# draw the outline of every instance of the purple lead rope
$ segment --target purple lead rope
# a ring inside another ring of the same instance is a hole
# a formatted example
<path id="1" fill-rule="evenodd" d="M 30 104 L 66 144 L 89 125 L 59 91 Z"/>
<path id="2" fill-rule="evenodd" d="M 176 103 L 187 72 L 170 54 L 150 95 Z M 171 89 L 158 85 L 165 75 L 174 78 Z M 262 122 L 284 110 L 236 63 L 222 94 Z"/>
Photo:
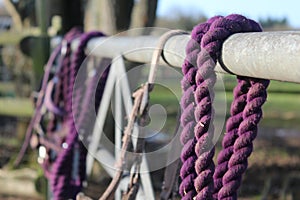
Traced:
<path id="1" fill-rule="evenodd" d="M 70 198 L 75 199 L 76 195 L 80 190 L 85 179 L 85 163 L 86 149 L 82 143 L 78 138 L 78 131 L 81 130 L 90 131 L 90 127 L 87 127 L 87 122 L 86 120 L 91 113 L 95 112 L 95 110 L 90 110 L 88 105 L 89 105 L 95 96 L 97 84 L 95 76 L 91 78 L 83 85 L 79 85 L 79 87 L 74 88 L 76 78 L 80 67 L 86 57 L 85 50 L 88 41 L 93 38 L 103 36 L 103 34 L 99 32 L 92 32 L 85 34 L 80 35 L 80 42 L 78 48 L 73 57 L 70 67 L 69 77 L 69 82 L 66 86 L 68 87 L 67 94 L 67 102 L 65 106 L 68 114 L 67 120 L 63 123 L 67 130 L 67 134 L 64 143 L 65 148 L 59 153 L 52 167 L 51 185 L 52 187 L 54 199 L 66 199 Z M 84 79 L 88 77 L 86 74 L 81 74 Z M 74 122 L 74 118 L 79 120 L 75 121 Z M 101 77 L 102 79 L 107 77 Z M 100 86 L 104 88 L 104 85 Z M 86 71 L 81 72 L 86 73 Z"/>
<path id="2" fill-rule="evenodd" d="M 205 23 L 198 25 L 193 29 L 191 39 L 188 44 L 186 50 L 187 56 L 182 67 L 184 77 L 182 81 L 183 96 L 181 100 L 182 113 L 181 122 L 183 129 L 181 136 L 181 141 L 184 146 L 182 151 L 181 158 L 183 163 L 180 174 L 182 181 L 180 188 L 180 193 L 183 199 L 195 199 L 199 200 L 216 199 L 237 199 L 237 190 L 241 183 L 241 178 L 247 167 L 247 159 L 251 154 L 253 147 L 252 142 L 255 138 L 257 133 L 257 126 L 262 116 L 262 112 L 261 108 L 266 100 L 266 89 L 269 83 L 268 80 L 257 79 L 237 76 L 238 84 L 234 90 L 234 98 L 230 112 L 231 115 L 226 124 L 226 132 L 222 144 L 223 148 L 218 157 L 218 163 L 216 169 L 213 161 L 214 151 L 212 140 L 214 132 L 214 128 L 211 122 L 214 115 L 214 110 L 212 106 L 214 98 L 213 88 L 216 81 L 216 76 L 214 70 L 216 64 L 221 55 L 222 44 L 232 34 L 244 32 L 257 32 L 261 31 L 260 26 L 255 22 L 240 15 L 230 15 L 226 17 L 217 16 L 210 19 Z"/>
<path id="3" fill-rule="evenodd" d="M 99 32 L 92 32 L 83 34 L 81 30 L 77 28 L 73 28 L 64 38 L 62 43 L 52 54 L 46 68 L 44 77 L 43 84 L 37 104 L 36 110 L 31 123 L 28 129 L 28 135 L 22 149 L 20 156 L 24 153 L 34 128 L 39 133 L 37 148 L 44 148 L 46 155 L 39 156 L 39 161 L 43 168 L 45 175 L 49 180 L 51 185 L 52 199 L 56 200 L 75 199 L 77 194 L 81 190 L 83 181 L 85 180 L 85 162 L 87 151 L 82 141 L 79 140 L 78 134 L 79 130 L 85 130 L 85 136 L 92 131 L 96 110 L 98 110 L 109 71 L 110 59 L 102 58 L 99 66 L 95 66 L 93 73 L 89 77 L 86 70 L 81 70 L 82 76 L 84 80 L 75 89 L 74 86 L 76 77 L 81 66 L 86 57 L 85 48 L 89 40 L 95 37 L 105 36 Z M 79 38 L 79 45 L 76 51 L 72 54 L 71 45 L 75 38 Z M 45 131 L 41 123 L 45 116 L 49 116 L 51 118 L 44 120 L 48 122 Z M 53 65 L 56 59 L 61 51 L 61 61 L 57 65 Z M 48 115 L 41 113 L 42 107 L 46 107 Z M 52 67 L 56 66 L 55 73 L 51 75 Z M 53 76 L 52 80 L 48 79 Z"/>
<path id="4" fill-rule="evenodd" d="M 188 44 L 186 50 L 187 57 L 185 59 L 182 69 L 184 76 L 182 82 L 183 95 L 181 100 L 182 114 L 181 119 L 181 123 L 183 130 L 181 136 L 181 143 L 184 145 L 181 156 L 181 159 L 183 163 L 182 167 L 180 171 L 180 175 L 182 180 L 179 191 L 183 199 L 192 199 L 196 194 L 196 190 L 194 186 L 194 179 L 196 178 L 197 174 L 195 170 L 194 164 L 197 158 L 195 151 L 195 146 L 197 141 L 193 133 L 196 125 L 196 121 L 194 116 L 195 104 L 194 94 L 196 87 L 195 81 L 195 77 L 197 70 L 197 56 L 200 51 L 200 43 L 204 34 L 207 32 L 211 23 L 214 19 L 212 19 L 206 23 L 196 26 L 193 30 L 191 35 L 191 39 Z"/>

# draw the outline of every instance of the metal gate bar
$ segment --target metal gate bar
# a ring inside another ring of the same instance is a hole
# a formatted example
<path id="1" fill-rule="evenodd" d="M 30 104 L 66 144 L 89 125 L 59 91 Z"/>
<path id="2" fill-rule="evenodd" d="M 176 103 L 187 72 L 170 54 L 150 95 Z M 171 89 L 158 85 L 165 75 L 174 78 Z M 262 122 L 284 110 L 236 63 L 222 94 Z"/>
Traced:
<path id="1" fill-rule="evenodd" d="M 272 32 L 250 33 L 239 33 L 231 36 L 224 42 L 222 52 L 222 60 L 225 66 L 234 74 L 259 78 L 264 78 L 283 81 L 295 82 L 300 83 L 300 31 L 290 31 L 288 32 Z M 108 57 L 112 58 L 121 54 L 126 59 L 130 61 L 145 63 L 150 63 L 153 52 L 157 45 L 159 40 L 159 36 L 140 36 L 136 37 L 122 36 L 106 37 L 93 39 L 88 43 L 87 50 L 93 55 L 100 57 Z M 170 63 L 172 66 L 181 67 L 185 54 L 185 48 L 189 39 L 188 35 L 172 36 L 166 43 L 163 52 L 165 61 L 161 58 L 161 64 Z M 218 63 L 216 70 L 218 72 L 226 73 Z M 77 40 L 71 45 L 74 49 L 79 45 Z"/>

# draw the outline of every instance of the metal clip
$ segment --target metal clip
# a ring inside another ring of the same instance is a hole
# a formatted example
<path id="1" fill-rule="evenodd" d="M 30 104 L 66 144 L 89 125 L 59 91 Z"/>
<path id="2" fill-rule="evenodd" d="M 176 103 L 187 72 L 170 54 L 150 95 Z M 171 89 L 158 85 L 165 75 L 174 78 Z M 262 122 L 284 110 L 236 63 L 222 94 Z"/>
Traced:
<path id="1" fill-rule="evenodd" d="M 63 40 L 62 42 L 61 51 L 61 55 L 64 56 L 65 56 L 67 52 L 67 48 L 68 44 L 67 40 Z"/>
<path id="2" fill-rule="evenodd" d="M 45 146 L 41 146 L 43 145 L 39 146 L 38 152 L 38 156 L 37 160 L 39 164 L 43 164 L 44 161 L 47 156 L 47 148 L 46 150 Z"/>

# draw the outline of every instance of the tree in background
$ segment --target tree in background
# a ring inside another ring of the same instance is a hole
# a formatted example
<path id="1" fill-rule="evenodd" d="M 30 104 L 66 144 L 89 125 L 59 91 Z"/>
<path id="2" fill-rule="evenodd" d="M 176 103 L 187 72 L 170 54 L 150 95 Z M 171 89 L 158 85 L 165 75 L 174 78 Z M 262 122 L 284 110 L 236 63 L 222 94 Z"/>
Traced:
<path id="1" fill-rule="evenodd" d="M 155 21 L 156 17 L 156 12 L 158 0 L 96 0 L 91 0 L 87 2 L 87 8 L 85 14 L 85 26 L 86 30 L 93 30 L 98 29 L 103 31 L 107 34 L 114 34 L 132 28 L 150 27 L 154 26 Z"/>
<path id="2" fill-rule="evenodd" d="M 73 26 L 84 26 L 86 31 L 93 30 L 100 30 L 109 35 L 110 35 L 132 28 L 153 26 L 156 18 L 156 11 L 158 0 L 3 0 L 6 9 L 13 19 L 13 24 L 12 31 L 22 32 L 27 29 L 37 28 L 42 35 L 31 37 L 25 43 L 25 49 L 28 49 L 27 54 L 31 57 L 33 62 L 31 70 L 24 71 L 22 63 L 20 66 L 12 65 L 16 72 L 20 72 L 15 77 L 14 81 L 17 82 L 18 77 L 23 77 L 22 74 L 34 74 L 28 78 L 33 88 L 37 89 L 43 72 L 43 67 L 48 57 L 49 41 L 48 34 L 64 34 L 70 30 Z M 50 27 L 53 16 L 59 16 L 61 20 L 61 30 L 57 31 L 51 31 Z M 15 52 L 19 51 L 16 45 Z M 29 71 L 34 73 L 25 73 Z M 140 34 L 146 34 L 144 32 Z"/>
<path id="3" fill-rule="evenodd" d="M 82 0 L 4 0 L 5 6 L 8 11 L 13 18 L 14 24 L 17 30 L 22 30 L 24 27 L 27 28 L 35 26 L 45 26 L 46 28 L 50 26 L 51 18 L 56 15 L 60 16 L 62 19 L 62 33 L 64 33 L 71 29 L 74 26 L 83 26 L 83 4 Z M 43 17 L 45 18 L 45 22 L 39 22 L 39 13 L 42 12 Z M 45 7 L 41 12 L 40 5 L 45 5 Z"/>
<path id="4" fill-rule="evenodd" d="M 280 19 L 276 18 L 269 17 L 265 19 L 260 19 L 259 22 L 262 26 L 264 28 L 270 30 L 280 30 L 289 29 L 290 27 L 288 21 L 286 17 L 284 17 Z"/>
<path id="5" fill-rule="evenodd" d="M 27 26 L 35 26 L 36 24 L 36 19 L 34 9 L 34 0 L 21 0 L 23 1 L 17 0 L 3 0 L 5 8 L 11 16 L 13 20 L 13 26 L 15 30 L 21 31 L 25 24 L 27 24 Z"/>
<path id="6" fill-rule="evenodd" d="M 157 25 L 160 27 L 164 27 L 172 29 L 192 30 L 194 26 L 207 20 L 207 17 L 201 13 L 197 14 L 193 14 L 184 12 L 178 8 L 174 8 L 172 12 L 173 12 L 171 16 L 171 14 L 166 17 L 158 18 L 157 21 Z"/>
<path id="7" fill-rule="evenodd" d="M 108 34 L 114 34 L 131 28 L 142 27 L 152 27 L 155 23 L 158 0 L 4 0 L 5 6 L 13 18 L 14 23 L 18 30 L 21 30 L 25 25 L 30 26 L 38 26 L 38 15 L 40 2 L 43 2 L 47 9 L 44 10 L 43 14 L 46 19 L 46 26 L 49 27 L 52 16 L 59 15 L 62 19 L 62 33 L 66 32 L 75 26 L 83 26 L 84 24 L 86 30 L 96 30 L 94 29 L 102 30 Z"/>

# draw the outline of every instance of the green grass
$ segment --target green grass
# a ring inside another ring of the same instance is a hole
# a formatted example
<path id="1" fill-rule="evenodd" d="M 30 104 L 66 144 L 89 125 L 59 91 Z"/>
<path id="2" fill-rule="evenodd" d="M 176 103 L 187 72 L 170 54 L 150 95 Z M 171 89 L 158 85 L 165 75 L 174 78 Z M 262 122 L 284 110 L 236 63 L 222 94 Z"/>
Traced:
<path id="1" fill-rule="evenodd" d="M 263 120 L 261 121 L 261 125 L 264 126 L 276 128 L 289 128 L 300 129 L 300 94 L 292 93 L 275 93 L 269 92 L 268 95 L 267 102 L 263 106 Z M 228 109 L 232 100 L 232 95 L 230 92 L 226 92 L 227 107 Z"/>
<path id="2" fill-rule="evenodd" d="M 32 113 L 33 113 L 33 106 L 31 100 L 28 98 L 0 98 L 0 115 L 14 116 L 19 117 L 31 117 Z"/>
<path id="3" fill-rule="evenodd" d="M 269 93 L 268 95 L 268 99 L 264 106 L 263 107 L 264 114 L 264 118 L 262 122 L 262 125 L 269 126 L 269 127 L 288 128 L 300 129 L 300 94 L 275 93 Z"/>
<path id="4" fill-rule="evenodd" d="M 266 116 L 273 117 L 278 117 L 286 119 L 299 118 L 300 118 L 300 94 L 280 93 L 269 93 L 268 95 L 268 99 L 265 105 L 264 106 L 264 110 L 266 114 Z"/>
<path id="5" fill-rule="evenodd" d="M 300 118 L 300 94 L 282 93 L 275 93 L 269 92 L 268 95 L 267 102 L 263 105 L 264 115 L 266 117 L 277 117 L 285 119 Z M 226 96 L 228 107 L 232 101 L 232 93 L 228 92 L 226 92 Z"/>
<path id="6" fill-rule="evenodd" d="M 263 107 L 264 114 L 264 118 L 261 123 L 262 125 L 270 127 L 279 128 L 295 128 L 300 129 L 300 93 L 297 93 L 297 88 L 300 92 L 300 85 L 275 81 L 276 82 L 271 82 L 270 88 L 268 91 L 268 98 L 266 102 Z M 156 86 L 151 94 L 150 99 L 151 104 L 161 104 L 167 111 L 170 115 L 171 119 L 169 120 L 174 120 L 174 123 L 170 122 L 166 125 L 174 126 L 176 122 L 176 114 L 180 105 L 179 104 L 180 99 L 178 100 L 175 95 L 171 91 L 166 88 L 160 86 Z M 216 97 L 226 94 L 226 97 L 220 97 L 226 99 L 227 109 L 227 117 L 229 114 L 229 110 L 233 97 L 232 95 L 233 83 L 231 88 L 225 81 L 226 88 L 226 92 L 222 94 L 222 93 L 217 92 Z"/>
<path id="7" fill-rule="evenodd" d="M 286 93 L 296 93 L 300 94 L 300 84 L 285 82 L 275 81 L 271 81 L 268 89 L 269 92 Z"/>
<path id="8" fill-rule="evenodd" d="M 0 146 L 4 145 L 9 146 L 18 147 L 20 146 L 20 142 L 18 138 L 15 137 L 11 138 L 4 138 L 0 137 Z"/>
<path id="9" fill-rule="evenodd" d="M 268 99 L 263 107 L 264 113 L 264 119 L 262 122 L 263 125 L 274 127 L 281 127 L 281 128 L 294 126 L 300 129 L 300 123 L 297 122 L 300 120 L 300 85 L 298 84 L 275 81 L 272 81 L 268 90 Z M 168 117 L 171 120 L 167 122 L 167 126 L 173 127 L 176 122 L 176 118 L 180 104 L 180 95 L 178 100 L 173 91 L 157 84 L 150 96 L 150 100 L 151 104 L 159 104 L 163 106 L 169 114 Z M 31 117 L 33 110 L 33 106 L 29 99 L 21 98 L 0 98 L 0 114 L 4 115 L 26 117 Z M 232 76 L 224 76 L 223 78 L 226 89 L 225 93 L 217 92 L 216 97 L 226 94 L 226 97 L 227 111 L 228 113 L 229 109 L 232 100 L 232 90 L 236 83 L 236 79 Z M 0 83 L 0 92 L 14 91 L 13 85 L 10 83 Z M 178 87 L 174 87 L 177 93 L 181 95 L 179 82 Z"/>
<path id="10" fill-rule="evenodd" d="M 0 82 L 0 92 L 5 92 L 14 91 L 14 84 L 11 82 Z"/>
<path id="11" fill-rule="evenodd" d="M 0 82 L 0 96 L 15 96 L 15 87 L 13 83 L 11 82 Z"/>
<path id="12" fill-rule="evenodd" d="M 268 92 L 273 93 L 296 93 L 300 94 L 300 84 L 285 82 L 280 81 L 276 81 L 272 80 L 268 88 Z M 223 79 L 225 87 L 226 87 L 226 91 L 232 91 L 232 90 L 236 85 L 236 76 L 224 75 Z"/>

